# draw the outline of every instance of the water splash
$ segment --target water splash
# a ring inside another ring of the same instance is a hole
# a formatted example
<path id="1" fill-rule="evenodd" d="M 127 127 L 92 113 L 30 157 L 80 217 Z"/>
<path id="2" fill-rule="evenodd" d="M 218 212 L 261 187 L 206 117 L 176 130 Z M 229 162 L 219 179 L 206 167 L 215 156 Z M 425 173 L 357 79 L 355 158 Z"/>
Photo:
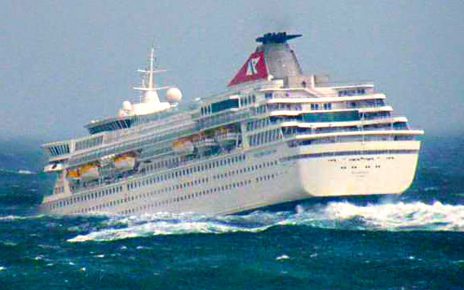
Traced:
<path id="1" fill-rule="evenodd" d="M 365 229 L 384 230 L 404 230 L 459 231 L 464 231 L 464 205 L 449 205 L 438 202 L 431 204 L 426 204 L 421 202 L 409 203 L 402 203 L 362 206 L 358 206 L 348 203 L 344 203 L 330 204 L 325 211 L 327 214 L 328 218 L 342 220 L 351 220 L 358 217 L 362 219 Z"/>
<path id="2" fill-rule="evenodd" d="M 332 202 L 325 205 L 308 206 L 298 205 L 295 212 L 274 212 L 256 211 L 246 215 L 220 216 L 216 217 L 184 214 L 180 215 L 166 214 L 160 214 L 137 216 L 114 216 L 104 220 L 98 229 L 89 233 L 79 235 L 68 240 L 70 242 L 109 241 L 149 236 L 195 234 L 221 234 L 242 232 L 247 233 L 259 233 L 275 227 L 296 226 L 305 226 L 330 229 L 398 231 L 453 231 L 464 232 L 464 205 L 449 205 L 438 202 L 431 204 L 419 202 L 409 203 L 375 204 L 362 206 L 347 202 Z"/>

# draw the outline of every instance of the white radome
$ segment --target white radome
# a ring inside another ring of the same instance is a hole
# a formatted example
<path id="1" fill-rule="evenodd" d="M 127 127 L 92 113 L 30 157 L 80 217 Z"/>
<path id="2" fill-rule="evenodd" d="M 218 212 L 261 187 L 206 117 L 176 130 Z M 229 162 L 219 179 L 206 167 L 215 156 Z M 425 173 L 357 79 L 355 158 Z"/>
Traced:
<path id="1" fill-rule="evenodd" d="M 169 103 L 179 103 L 182 99 L 182 95 L 181 90 L 175 87 L 171 87 L 173 88 L 169 88 L 166 93 L 166 97 Z"/>
<path id="2" fill-rule="evenodd" d="M 132 105 L 130 101 L 124 101 L 122 105 L 123 110 L 127 111 L 131 111 L 132 109 Z"/>

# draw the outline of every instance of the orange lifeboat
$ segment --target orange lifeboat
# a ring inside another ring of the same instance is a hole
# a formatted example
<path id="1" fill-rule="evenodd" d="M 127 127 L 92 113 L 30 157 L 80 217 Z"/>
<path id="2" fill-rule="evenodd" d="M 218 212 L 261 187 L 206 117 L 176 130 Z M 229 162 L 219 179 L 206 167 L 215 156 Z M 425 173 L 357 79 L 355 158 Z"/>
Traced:
<path id="1" fill-rule="evenodd" d="M 117 171 L 122 172 L 129 171 L 134 169 L 136 164 L 136 154 L 132 152 L 130 152 L 115 157 L 113 160 L 113 164 L 115 168 Z"/>
<path id="2" fill-rule="evenodd" d="M 172 147 L 173 151 L 177 153 L 179 153 L 190 154 L 194 152 L 194 146 L 192 142 L 189 138 L 182 138 L 173 142 Z"/>
<path id="3" fill-rule="evenodd" d="M 100 175 L 99 172 L 99 164 L 97 163 L 90 163 L 83 166 L 79 169 L 80 175 L 81 180 L 86 181 L 90 181 L 98 179 Z"/>
<path id="4" fill-rule="evenodd" d="M 79 180 L 80 178 L 80 173 L 78 168 L 74 169 L 68 169 L 66 175 L 67 178 L 71 180 Z"/>

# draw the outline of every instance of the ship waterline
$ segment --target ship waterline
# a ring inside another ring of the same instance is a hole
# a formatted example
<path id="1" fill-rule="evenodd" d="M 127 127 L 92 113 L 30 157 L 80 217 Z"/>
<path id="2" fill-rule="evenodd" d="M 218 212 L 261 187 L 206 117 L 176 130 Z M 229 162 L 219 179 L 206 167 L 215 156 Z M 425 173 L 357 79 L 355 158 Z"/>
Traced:
<path id="1" fill-rule="evenodd" d="M 167 102 L 160 101 L 154 79 L 153 50 L 149 68 L 141 71 L 146 75 L 142 86 L 143 102 L 135 104 L 125 101 L 118 117 L 90 123 L 87 127 L 91 136 L 43 145 L 50 158 L 44 170 L 58 175 L 53 194 L 45 197 L 41 207 L 44 212 L 63 215 L 100 213 L 121 214 L 139 214 L 159 212 L 217 214 L 229 214 L 282 203 L 316 197 L 359 196 L 404 193 L 414 180 L 421 142 L 417 139 L 424 131 L 411 129 L 406 117 L 392 115 L 393 109 L 385 103 L 386 96 L 376 91 L 372 83 L 331 84 L 327 76 L 303 74 L 295 55 L 286 41 L 299 36 L 283 33 L 271 33 L 257 39 L 261 43 L 229 84 L 228 91 L 219 95 L 197 100 L 192 108 L 185 110 L 179 105 L 182 96 L 178 88 L 169 88 L 166 94 Z"/>

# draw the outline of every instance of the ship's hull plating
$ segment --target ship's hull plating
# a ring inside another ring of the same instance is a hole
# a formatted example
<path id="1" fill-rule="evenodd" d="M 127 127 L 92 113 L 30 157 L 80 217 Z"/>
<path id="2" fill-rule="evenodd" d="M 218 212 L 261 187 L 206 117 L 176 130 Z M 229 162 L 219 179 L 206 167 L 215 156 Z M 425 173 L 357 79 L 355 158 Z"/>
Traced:
<path id="1" fill-rule="evenodd" d="M 364 143 L 358 142 L 303 146 L 292 148 L 283 143 L 247 153 L 233 153 L 219 158 L 228 158 L 241 155 L 247 155 L 242 161 L 184 175 L 162 182 L 152 183 L 145 180 L 160 173 L 149 173 L 141 179 L 138 186 L 128 186 L 136 179 L 130 178 L 117 184 L 118 191 L 113 192 L 110 185 L 81 192 L 72 197 L 68 197 L 46 202 L 42 205 L 41 210 L 47 213 L 60 214 L 88 214 L 98 212 L 114 214 L 137 214 L 163 212 L 170 212 L 174 213 L 191 212 L 203 214 L 230 214 L 267 206 L 314 197 L 359 196 L 386 194 L 401 194 L 412 184 L 416 170 L 420 141 L 386 141 Z M 173 170 L 183 171 L 181 167 Z"/>

